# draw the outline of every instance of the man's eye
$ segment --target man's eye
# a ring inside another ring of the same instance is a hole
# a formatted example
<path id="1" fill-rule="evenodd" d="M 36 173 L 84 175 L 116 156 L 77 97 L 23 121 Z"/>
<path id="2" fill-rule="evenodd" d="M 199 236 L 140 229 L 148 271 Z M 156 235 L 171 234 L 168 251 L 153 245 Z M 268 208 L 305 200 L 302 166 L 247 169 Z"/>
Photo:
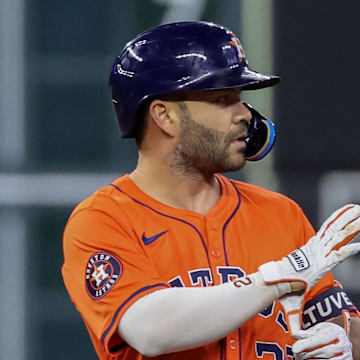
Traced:
<path id="1" fill-rule="evenodd" d="M 238 96 L 235 96 L 227 94 L 228 95 L 223 95 L 216 98 L 216 102 L 220 104 L 229 105 L 231 105 L 241 100 L 240 99 Z"/>
<path id="2" fill-rule="evenodd" d="M 229 103 L 230 97 L 227 95 L 221 95 L 223 96 L 219 96 L 216 100 L 216 102 L 224 104 L 228 104 Z"/>
<path id="3" fill-rule="evenodd" d="M 225 93 L 225 94 L 214 96 L 210 102 L 222 105 L 227 105 L 225 106 L 231 105 L 240 101 L 241 101 L 240 96 L 240 94 Z"/>

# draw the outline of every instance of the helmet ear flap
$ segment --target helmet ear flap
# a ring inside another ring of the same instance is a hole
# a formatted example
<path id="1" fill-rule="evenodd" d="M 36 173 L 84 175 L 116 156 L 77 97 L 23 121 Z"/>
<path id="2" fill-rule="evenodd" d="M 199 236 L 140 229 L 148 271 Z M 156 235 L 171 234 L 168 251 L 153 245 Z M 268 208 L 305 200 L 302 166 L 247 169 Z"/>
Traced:
<path id="1" fill-rule="evenodd" d="M 275 142 L 276 134 L 275 125 L 271 121 L 267 119 L 257 111 L 250 105 L 244 102 L 244 104 L 250 111 L 252 115 L 252 119 L 250 121 L 248 129 L 249 136 L 244 140 L 247 144 L 246 151 L 245 150 L 246 159 L 250 161 L 255 161 L 260 160 L 268 154 L 272 148 Z"/>

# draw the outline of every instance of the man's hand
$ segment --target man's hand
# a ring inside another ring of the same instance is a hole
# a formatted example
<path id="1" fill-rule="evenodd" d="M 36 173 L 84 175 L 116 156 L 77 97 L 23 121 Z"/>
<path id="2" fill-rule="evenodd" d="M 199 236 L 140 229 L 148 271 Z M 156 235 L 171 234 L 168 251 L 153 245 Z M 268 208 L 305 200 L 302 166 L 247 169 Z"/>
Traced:
<path id="1" fill-rule="evenodd" d="M 349 360 L 353 359 L 352 354 L 352 345 L 344 329 L 340 326 L 330 322 L 325 322 L 317 324 L 308 330 L 300 330 L 297 332 L 293 333 L 294 338 L 298 340 L 293 344 L 292 349 L 295 360 L 312 359 L 329 359 L 333 358 L 337 360 Z"/>
<path id="2" fill-rule="evenodd" d="M 300 281 L 304 282 L 308 289 L 312 288 L 325 274 L 338 264 L 350 256 L 355 254 L 360 251 L 360 243 L 348 244 L 360 231 L 360 205 L 347 205 L 332 214 L 321 227 L 317 234 L 311 238 L 305 245 L 300 248 L 296 249 L 286 257 L 279 261 L 273 261 L 260 266 L 259 269 L 266 283 L 272 283 L 296 281 Z"/>
<path id="3" fill-rule="evenodd" d="M 286 257 L 279 261 L 274 261 L 261 265 L 259 268 L 266 284 L 279 284 L 280 291 L 292 291 L 302 289 L 297 282 L 304 282 L 305 293 L 312 288 L 325 274 L 338 264 L 350 256 L 355 254 L 360 251 L 360 243 L 349 244 L 360 232 L 360 206 L 351 204 L 343 207 L 333 213 L 323 224 L 318 232 L 302 247 L 293 251 Z M 304 297 L 304 292 L 298 294 L 292 293 L 279 299 L 286 312 L 286 316 L 288 324 L 292 333 L 300 329 L 302 304 Z M 295 287 L 291 287 L 281 286 L 280 283 L 288 283 L 296 282 Z"/>

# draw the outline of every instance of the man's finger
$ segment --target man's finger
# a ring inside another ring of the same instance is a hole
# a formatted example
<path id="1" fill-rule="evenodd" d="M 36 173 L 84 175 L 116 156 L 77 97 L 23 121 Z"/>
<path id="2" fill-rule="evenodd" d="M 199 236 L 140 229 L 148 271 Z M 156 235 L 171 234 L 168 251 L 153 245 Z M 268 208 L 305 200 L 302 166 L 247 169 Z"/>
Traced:
<path id="1" fill-rule="evenodd" d="M 330 234 L 334 232 L 342 229 L 346 224 L 350 222 L 354 219 L 360 216 L 360 206 L 353 204 L 348 204 L 335 211 L 322 225 L 318 232 L 321 238 L 326 234 Z"/>
<path id="2" fill-rule="evenodd" d="M 302 352 L 300 356 L 296 356 L 297 359 L 321 359 L 332 358 L 334 354 L 342 354 L 342 347 L 337 344 L 332 344 L 325 347 L 320 347 L 311 351 L 306 352 Z M 334 359 L 338 360 L 340 358 L 336 357 Z"/>
<path id="3" fill-rule="evenodd" d="M 355 244 L 351 244 L 345 245 L 341 248 L 339 250 L 335 250 L 331 251 L 329 255 L 327 260 L 330 264 L 334 264 L 335 265 L 340 262 L 347 258 L 360 252 L 360 243 L 353 243 Z"/>
<path id="4" fill-rule="evenodd" d="M 329 239 L 326 245 L 328 249 L 338 249 L 342 246 L 353 241 L 360 231 L 360 217 L 353 220 L 349 223 L 341 230 L 337 232 L 331 237 Z"/>
<path id="5" fill-rule="evenodd" d="M 330 339 L 328 334 L 317 333 L 316 336 L 310 336 L 307 338 L 305 338 L 298 340 L 293 344 L 292 349 L 294 353 L 299 353 L 311 351 L 327 344 L 331 344 L 333 342 L 337 340 L 337 338 L 336 337 L 332 338 L 332 336 Z"/>

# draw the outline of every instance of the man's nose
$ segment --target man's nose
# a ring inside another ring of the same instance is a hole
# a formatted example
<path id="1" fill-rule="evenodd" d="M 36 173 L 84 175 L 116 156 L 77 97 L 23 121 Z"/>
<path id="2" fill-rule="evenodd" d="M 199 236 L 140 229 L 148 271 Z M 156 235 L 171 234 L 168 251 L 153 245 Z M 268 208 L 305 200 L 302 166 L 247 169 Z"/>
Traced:
<path id="1" fill-rule="evenodd" d="M 234 117 L 234 122 L 237 123 L 241 122 L 245 122 L 249 123 L 252 117 L 252 115 L 250 111 L 246 105 L 241 101 L 239 101 L 236 105 L 236 113 Z"/>

